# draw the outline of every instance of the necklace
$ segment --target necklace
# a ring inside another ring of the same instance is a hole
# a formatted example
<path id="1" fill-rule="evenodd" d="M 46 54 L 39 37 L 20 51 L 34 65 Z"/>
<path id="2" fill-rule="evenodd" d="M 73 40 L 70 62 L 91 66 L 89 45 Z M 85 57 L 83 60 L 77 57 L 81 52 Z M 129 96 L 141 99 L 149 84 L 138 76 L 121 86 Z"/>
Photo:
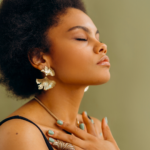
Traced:
<path id="1" fill-rule="evenodd" d="M 54 119 L 59 120 L 46 106 L 36 97 L 33 98 L 40 104 L 40 105 L 44 107 L 47 112 L 52 116 L 54 117 L 52 118 L 56 118 Z M 76 123 L 79 128 L 80 123 L 79 120 L 78 121 L 76 117 Z M 68 131 L 68 133 L 69 133 L 69 132 Z"/>

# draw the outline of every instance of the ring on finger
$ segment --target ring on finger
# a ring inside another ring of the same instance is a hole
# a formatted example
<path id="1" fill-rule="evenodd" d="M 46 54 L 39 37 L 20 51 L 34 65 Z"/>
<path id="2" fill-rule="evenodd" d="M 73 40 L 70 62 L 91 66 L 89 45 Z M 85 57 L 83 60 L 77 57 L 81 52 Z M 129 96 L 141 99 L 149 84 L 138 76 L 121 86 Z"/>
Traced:
<path id="1" fill-rule="evenodd" d="M 61 150 L 65 150 L 63 149 L 68 150 L 75 150 L 75 148 L 72 144 L 63 142 L 64 141 L 56 140 L 53 142 L 52 143 L 54 147 L 55 145 L 56 149 Z"/>

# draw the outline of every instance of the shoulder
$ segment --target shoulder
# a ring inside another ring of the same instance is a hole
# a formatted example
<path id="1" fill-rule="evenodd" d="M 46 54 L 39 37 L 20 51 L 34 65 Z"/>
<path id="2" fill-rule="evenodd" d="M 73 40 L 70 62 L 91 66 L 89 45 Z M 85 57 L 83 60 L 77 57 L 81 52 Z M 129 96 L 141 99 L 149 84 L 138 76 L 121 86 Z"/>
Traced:
<path id="1" fill-rule="evenodd" d="M 26 121 L 18 119 L 14 119 L 6 122 L 0 126 L 0 149 L 4 149 L 7 150 L 11 149 L 20 150 L 20 149 L 24 150 L 29 149 L 27 150 L 32 150 L 34 149 L 39 150 L 44 149 L 42 150 L 47 150 L 47 146 L 46 145 L 43 137 L 41 133 L 37 127 L 30 123 Z"/>

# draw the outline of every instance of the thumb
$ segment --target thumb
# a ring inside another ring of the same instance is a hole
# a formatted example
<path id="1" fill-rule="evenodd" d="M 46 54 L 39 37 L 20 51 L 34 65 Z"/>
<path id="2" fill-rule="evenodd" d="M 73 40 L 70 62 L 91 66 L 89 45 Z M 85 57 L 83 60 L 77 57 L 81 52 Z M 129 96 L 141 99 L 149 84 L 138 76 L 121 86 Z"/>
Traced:
<path id="1" fill-rule="evenodd" d="M 103 117 L 102 124 L 102 130 L 105 141 L 106 140 L 110 142 L 118 149 L 119 149 L 115 140 L 113 137 L 113 136 L 110 129 L 108 125 L 108 121 L 106 116 L 104 119 Z"/>

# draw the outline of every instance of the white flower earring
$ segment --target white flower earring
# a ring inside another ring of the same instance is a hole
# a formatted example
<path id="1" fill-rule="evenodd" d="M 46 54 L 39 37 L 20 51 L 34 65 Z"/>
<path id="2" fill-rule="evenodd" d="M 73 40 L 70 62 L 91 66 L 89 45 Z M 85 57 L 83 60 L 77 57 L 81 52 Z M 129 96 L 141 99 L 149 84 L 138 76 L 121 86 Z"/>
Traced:
<path id="1" fill-rule="evenodd" d="M 54 71 L 52 68 L 48 68 L 46 65 L 45 68 L 40 71 L 46 74 L 44 75 L 47 76 L 43 79 L 36 79 L 36 83 L 38 84 L 38 89 L 40 90 L 45 89 L 43 90 L 48 90 L 53 88 L 55 86 L 56 82 L 52 80 L 50 80 L 46 77 L 49 75 L 51 76 L 55 76 L 55 72 Z"/>

